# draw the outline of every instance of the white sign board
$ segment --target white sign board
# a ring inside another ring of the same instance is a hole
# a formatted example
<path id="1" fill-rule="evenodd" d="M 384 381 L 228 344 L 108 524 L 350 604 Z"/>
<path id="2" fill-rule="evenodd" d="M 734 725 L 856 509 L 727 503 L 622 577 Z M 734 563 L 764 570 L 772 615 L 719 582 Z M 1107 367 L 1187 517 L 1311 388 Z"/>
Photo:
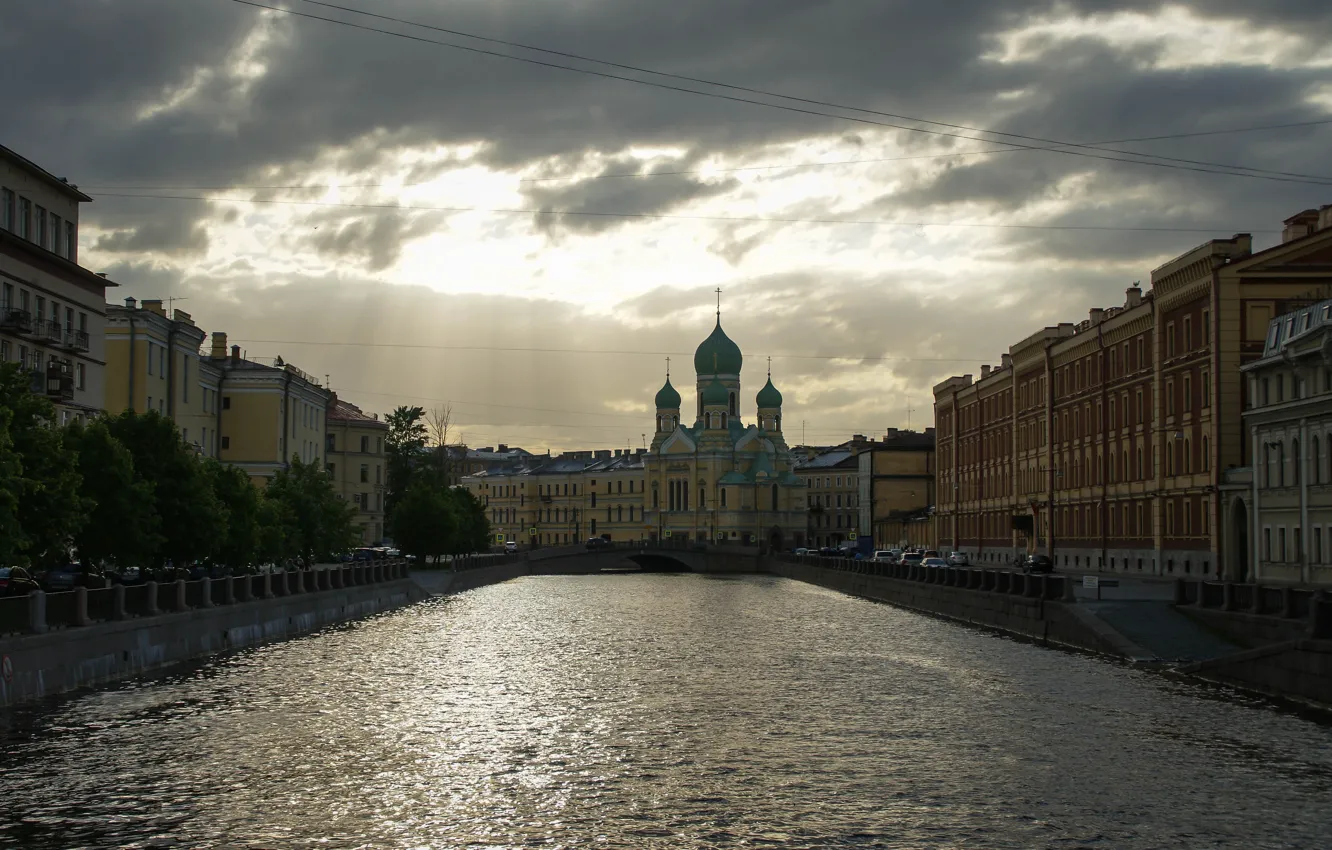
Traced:
<path id="1" fill-rule="evenodd" d="M 1083 577 L 1082 586 L 1087 589 L 1099 589 L 1099 577 L 1087 575 Z"/>

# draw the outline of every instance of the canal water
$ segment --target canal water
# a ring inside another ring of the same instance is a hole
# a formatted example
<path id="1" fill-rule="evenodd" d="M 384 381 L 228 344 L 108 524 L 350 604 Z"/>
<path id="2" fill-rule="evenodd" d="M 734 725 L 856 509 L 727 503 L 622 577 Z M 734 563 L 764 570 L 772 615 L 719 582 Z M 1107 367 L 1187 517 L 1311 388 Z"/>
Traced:
<path id="1" fill-rule="evenodd" d="M 1077 655 L 1044 649 L 782 579 L 679 575 L 522 578 L 291 642 L 231 654 L 173 675 L 135 682 L 0 716 L 0 845 L 30 848 L 709 848 L 714 847 L 1001 848 L 1332 848 L 1332 728 L 1250 700 Z"/>

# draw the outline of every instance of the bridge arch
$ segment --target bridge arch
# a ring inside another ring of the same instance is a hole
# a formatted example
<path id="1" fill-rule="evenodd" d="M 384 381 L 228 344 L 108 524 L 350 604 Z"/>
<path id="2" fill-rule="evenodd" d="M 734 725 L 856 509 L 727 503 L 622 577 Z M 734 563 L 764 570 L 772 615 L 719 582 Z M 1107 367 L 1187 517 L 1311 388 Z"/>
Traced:
<path id="1" fill-rule="evenodd" d="M 623 557 L 637 565 L 645 572 L 695 572 L 695 562 L 685 553 L 678 553 L 660 550 L 647 552 L 627 553 Z"/>

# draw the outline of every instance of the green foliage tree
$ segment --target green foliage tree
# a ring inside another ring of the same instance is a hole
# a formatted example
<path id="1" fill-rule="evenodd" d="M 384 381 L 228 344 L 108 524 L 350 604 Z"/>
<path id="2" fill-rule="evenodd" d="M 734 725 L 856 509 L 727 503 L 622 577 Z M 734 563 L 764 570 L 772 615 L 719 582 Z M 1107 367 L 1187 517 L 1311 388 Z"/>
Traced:
<path id="1" fill-rule="evenodd" d="M 293 552 L 308 564 L 329 559 L 353 546 L 358 537 L 352 521 L 356 510 L 336 493 L 328 476 L 318 463 L 305 463 L 295 456 L 287 469 L 279 470 L 270 481 L 266 493 L 266 499 L 278 503 L 279 517 Z"/>
<path id="2" fill-rule="evenodd" d="M 109 431 L 130 451 L 137 476 L 152 487 L 155 509 L 160 521 L 162 541 L 157 557 L 171 559 L 178 567 L 209 557 L 217 550 L 226 530 L 226 515 L 197 456 L 184 442 L 175 423 L 153 411 L 141 415 L 127 411 L 107 420 Z"/>
<path id="3" fill-rule="evenodd" d="M 11 473 L 16 469 L 18 477 L 9 482 L 21 541 L 16 562 L 40 566 L 58 563 L 66 557 L 74 535 L 83 523 L 86 506 L 80 492 L 81 482 L 74 455 L 65 444 L 63 429 L 55 427 L 55 408 L 46 397 L 32 392 L 31 376 L 13 363 L 2 363 L 0 367 L 0 409 L 9 412 L 8 434 L 12 448 Z"/>
<path id="4" fill-rule="evenodd" d="M 104 420 L 95 420 L 86 424 L 77 421 L 67 429 L 66 441 L 76 457 L 87 509 L 86 520 L 73 538 L 80 557 L 88 565 L 112 560 L 122 566 L 144 564 L 160 549 L 159 520 L 155 510 L 152 484 L 136 476 L 131 453 L 112 435 Z"/>
<path id="5" fill-rule="evenodd" d="M 428 431 L 425 421 L 425 410 L 421 407 L 400 406 L 384 418 L 390 429 L 385 441 L 387 474 L 385 505 L 386 521 L 391 528 L 398 501 L 405 495 L 409 488 L 414 473 L 424 455 Z"/>
<path id="6" fill-rule="evenodd" d="M 17 563 L 26 540 L 18 517 L 19 495 L 21 487 L 21 462 L 14 449 L 9 427 L 14 415 L 9 409 L 0 408 L 0 566 Z"/>
<path id="7" fill-rule="evenodd" d="M 260 560 L 262 537 L 267 519 L 263 495 L 253 484 L 249 476 L 242 470 L 210 458 L 203 462 L 203 470 L 213 494 L 225 512 L 226 523 L 213 555 L 213 560 L 234 567 L 246 567 Z"/>
<path id="8" fill-rule="evenodd" d="M 448 491 L 426 477 L 421 477 L 411 485 L 399 502 L 395 516 L 394 537 L 396 545 L 404 552 L 415 556 L 423 562 L 430 560 L 438 563 L 441 557 L 452 552 L 459 525 L 454 503 Z"/>
<path id="9" fill-rule="evenodd" d="M 464 554 L 487 551 L 491 533 L 489 520 L 483 503 L 472 493 L 461 487 L 455 487 L 448 491 L 453 504 L 453 513 L 456 523 L 455 537 L 450 554 Z"/>

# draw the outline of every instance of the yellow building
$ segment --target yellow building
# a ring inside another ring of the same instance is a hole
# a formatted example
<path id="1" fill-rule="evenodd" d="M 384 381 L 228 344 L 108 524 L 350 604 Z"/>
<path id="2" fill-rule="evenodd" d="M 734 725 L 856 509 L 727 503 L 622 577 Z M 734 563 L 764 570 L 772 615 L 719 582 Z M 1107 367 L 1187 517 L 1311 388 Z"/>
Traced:
<path id="1" fill-rule="evenodd" d="M 805 483 L 793 473 L 794 461 L 782 433 L 782 397 L 770 379 L 755 397 L 757 423 L 746 426 L 742 420 L 740 375 L 743 359 L 740 349 L 721 329 L 719 316 L 713 333 L 695 350 L 696 419 L 692 427 L 682 424 L 681 397 L 668 380 L 656 396 L 655 432 L 650 451 L 644 458 L 649 496 L 646 520 L 650 537 L 751 544 L 761 542 L 776 550 L 803 545 L 807 531 Z"/>
<path id="2" fill-rule="evenodd" d="M 220 395 L 223 371 L 212 359 L 200 353 L 206 334 L 185 311 L 176 310 L 169 317 L 160 300 L 144 300 L 140 306 L 134 298 L 126 298 L 124 305 L 107 306 L 105 409 L 114 415 L 127 410 L 138 413 L 154 410 L 176 422 L 186 443 L 195 447 L 204 456 L 219 457 Z"/>
<path id="3" fill-rule="evenodd" d="M 327 429 L 325 437 L 325 467 L 338 493 L 356 506 L 357 512 L 354 521 L 359 528 L 361 542 L 368 545 L 382 541 L 384 534 L 384 502 L 387 472 L 385 439 L 390 427 L 375 415 L 367 415 L 356 406 L 337 398 L 334 393 L 327 415 Z"/>
<path id="4" fill-rule="evenodd" d="M 858 455 L 859 523 L 860 533 L 871 534 L 876 548 L 889 548 L 906 544 L 936 549 L 931 509 L 935 502 L 935 430 L 929 427 L 923 433 L 892 428 L 887 430 L 883 439 L 865 444 Z"/>
<path id="5" fill-rule="evenodd" d="M 117 285 L 77 264 L 79 206 L 92 198 L 6 147 L 0 146 L 0 362 L 17 363 L 31 374 L 34 390 L 47 396 L 55 405 L 59 424 L 100 412 L 103 404 L 103 332 L 106 288 Z"/>

